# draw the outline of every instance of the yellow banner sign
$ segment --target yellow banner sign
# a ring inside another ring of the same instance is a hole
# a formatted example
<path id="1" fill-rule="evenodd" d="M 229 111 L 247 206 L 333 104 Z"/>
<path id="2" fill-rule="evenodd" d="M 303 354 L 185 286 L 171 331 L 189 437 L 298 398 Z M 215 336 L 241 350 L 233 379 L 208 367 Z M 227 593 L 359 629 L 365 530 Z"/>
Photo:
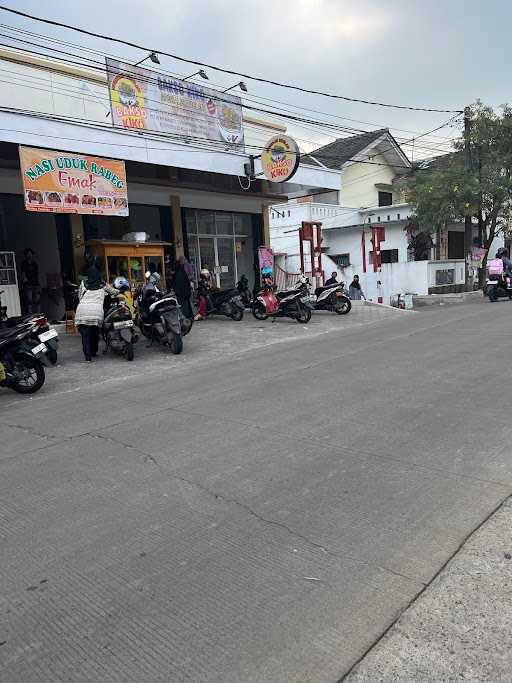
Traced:
<path id="1" fill-rule="evenodd" d="M 28 211 L 126 216 L 129 214 L 128 205 L 126 174 L 124 161 L 108 159 L 73 153 L 31 148 L 19 146 L 21 172 L 24 189 L 25 207 Z"/>

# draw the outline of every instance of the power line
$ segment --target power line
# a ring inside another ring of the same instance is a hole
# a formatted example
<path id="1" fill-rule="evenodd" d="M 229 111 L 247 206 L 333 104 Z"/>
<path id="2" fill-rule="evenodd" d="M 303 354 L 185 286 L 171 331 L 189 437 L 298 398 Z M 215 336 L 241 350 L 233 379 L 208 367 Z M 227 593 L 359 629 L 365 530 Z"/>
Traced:
<path id="1" fill-rule="evenodd" d="M 301 125 L 296 121 L 302 120 L 298 117 L 294 117 L 293 120 L 296 126 L 319 133 L 322 135 L 328 135 L 332 137 L 337 137 L 323 130 L 322 126 L 326 126 L 333 129 L 337 132 L 345 132 L 353 135 L 368 132 L 360 129 L 351 128 L 334 124 L 327 121 L 321 121 L 317 122 L 309 119 L 304 119 L 309 123 L 309 127 Z M 38 44 L 31 41 L 27 41 L 4 34 L 0 34 L 10 40 L 16 41 L 45 49 L 51 51 L 67 54 L 65 51 L 49 46 Z M 63 59 L 59 57 L 60 61 L 65 61 L 90 68 L 100 69 L 103 73 L 104 67 L 102 62 L 78 55 L 73 55 L 81 59 L 85 59 L 100 65 L 99 67 L 93 66 L 89 64 L 78 63 L 70 60 Z M 293 118 L 286 114 L 268 110 L 264 110 L 241 103 L 242 107 L 256 111 L 262 111 L 268 115 L 280 116 L 286 118 Z M 25 34 L 38 36 L 45 40 L 54 41 L 54 39 L 27 31 L 20 30 L 19 31 Z M 433 147 L 422 146 L 424 149 L 430 152 L 435 151 L 439 151 L 446 154 L 446 149 L 437 149 Z M 91 50 L 88 48 L 82 48 L 71 43 L 62 43 L 97 54 L 102 54 L 97 51 Z M 251 102 L 257 101 L 259 104 L 258 99 L 263 99 L 272 102 L 276 101 L 269 98 L 263 98 L 253 99 L 246 97 L 245 100 Z M 156 80 L 151 77 L 141 77 L 140 80 L 145 80 L 152 83 Z M 318 145 L 318 142 L 304 139 L 301 140 L 312 145 Z M 303 109 L 306 111 L 317 111 L 315 110 L 309 110 L 299 107 L 294 107 L 297 109 Z M 7 26 L 8 29 L 15 31 L 16 29 Z M 408 142 L 403 142 L 404 145 L 411 144 Z M 283 111 L 290 112 L 289 108 Z M 154 108 L 152 109 L 156 111 L 161 111 Z M 173 73 L 171 77 L 176 78 Z M 32 52 L 25 48 L 25 51 Z M 192 115 L 196 115 L 194 110 Z M 317 112 L 323 115 L 325 115 L 321 112 Z M 421 133 L 421 136 L 426 135 Z"/>
<path id="2" fill-rule="evenodd" d="M 154 48 L 148 48 L 142 45 L 118 38 L 97 33 L 61 22 L 40 17 L 1 5 L 0 10 L 38 22 L 70 30 L 96 38 L 125 45 L 129 47 L 149 52 L 156 52 L 181 62 L 211 69 L 223 73 L 251 80 L 301 92 L 330 98 L 382 107 L 415 111 L 460 114 L 463 110 L 442 109 L 392 104 L 339 95 L 332 93 L 318 91 L 255 76 L 216 66 L 206 63 L 186 58 Z"/>
<path id="3" fill-rule="evenodd" d="M 330 113 L 322 112 L 318 110 L 307 108 L 303 106 L 259 95 L 252 99 L 246 95 L 243 98 L 249 101 L 264 101 L 291 106 L 295 109 L 312 113 L 319 114 L 342 120 L 346 120 L 378 128 L 388 127 L 392 130 L 415 134 L 421 132 L 407 129 L 403 129 L 371 122 L 359 120 Z M 19 33 L 67 46 L 86 52 L 100 56 L 102 60 L 107 56 L 122 62 L 125 58 L 118 55 L 113 55 L 101 52 L 99 50 L 64 40 L 60 37 L 57 39 L 53 37 L 6 24 L 0 24 L 0 28 L 4 28 Z M 181 79 L 183 75 L 168 71 L 162 67 L 158 71 Z M 449 138 L 440 136 L 431 136 L 440 140 L 445 140 Z M 58 51 L 54 48 L 50 46 L 44 46 L 44 49 Z M 221 86 L 212 82 L 212 86 L 221 88 Z M 90 60 L 95 61 L 99 64 L 103 65 L 104 61 Z M 360 129 L 351 128 L 358 131 L 365 132 Z M 18 40 L 14 37 L 9 37 L 13 40 Z M 74 55 L 80 58 L 80 55 Z"/>

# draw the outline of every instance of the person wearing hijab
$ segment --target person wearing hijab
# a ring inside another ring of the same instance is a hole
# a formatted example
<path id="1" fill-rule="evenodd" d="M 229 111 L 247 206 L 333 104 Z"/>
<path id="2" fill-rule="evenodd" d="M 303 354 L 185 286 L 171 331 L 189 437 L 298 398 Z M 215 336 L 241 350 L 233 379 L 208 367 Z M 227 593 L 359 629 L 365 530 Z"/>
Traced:
<path id="1" fill-rule="evenodd" d="M 366 298 L 360 284 L 358 275 L 354 275 L 353 279 L 349 287 L 349 295 L 350 299 L 355 300 L 367 299 Z"/>
<path id="2" fill-rule="evenodd" d="M 82 345 L 85 359 L 88 363 L 97 355 L 99 342 L 99 333 L 104 317 L 104 299 L 107 294 L 115 295 L 119 294 L 117 290 L 103 283 L 100 273 L 93 264 L 86 271 L 86 280 L 81 283 L 79 291 L 79 303 L 76 310 L 75 319 L 75 323 L 82 337 Z"/>
<path id="3" fill-rule="evenodd" d="M 193 315 L 191 304 L 192 286 L 186 268 L 186 261 L 185 257 L 180 257 L 177 262 L 175 271 L 172 280 L 172 286 L 182 310 L 184 316 L 189 319 L 192 319 Z"/>

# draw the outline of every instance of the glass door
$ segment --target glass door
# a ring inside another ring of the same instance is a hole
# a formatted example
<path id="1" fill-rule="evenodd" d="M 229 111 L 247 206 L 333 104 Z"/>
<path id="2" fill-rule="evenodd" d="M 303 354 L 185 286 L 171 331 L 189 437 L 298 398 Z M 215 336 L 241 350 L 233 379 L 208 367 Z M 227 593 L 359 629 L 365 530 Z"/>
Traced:
<path id="1" fill-rule="evenodd" d="M 219 273 L 221 289 L 227 289 L 234 288 L 236 283 L 235 261 L 234 246 L 234 242 L 233 238 L 227 237 L 216 237 L 217 255 L 217 272 Z"/>
<path id="2" fill-rule="evenodd" d="M 198 237 L 199 249 L 199 273 L 203 266 L 206 265 L 215 282 L 215 278 L 214 274 L 216 269 L 216 259 L 215 238 L 211 237 Z"/>

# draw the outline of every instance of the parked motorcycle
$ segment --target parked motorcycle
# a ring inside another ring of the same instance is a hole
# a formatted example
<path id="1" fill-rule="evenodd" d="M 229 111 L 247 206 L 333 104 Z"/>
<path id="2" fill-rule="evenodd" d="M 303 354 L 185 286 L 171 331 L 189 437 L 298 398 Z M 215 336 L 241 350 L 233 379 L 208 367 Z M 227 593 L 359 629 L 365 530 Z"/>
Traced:
<path id="1" fill-rule="evenodd" d="M 30 324 L 22 324 L 17 327 L 0 329 L 0 386 L 10 388 L 19 393 L 30 394 L 37 392 L 43 385 L 45 381 L 45 373 L 42 361 L 46 355 L 47 349 L 46 345 L 42 342 L 36 346 L 30 346 L 29 341 L 32 333 Z"/>
<path id="2" fill-rule="evenodd" d="M 42 343 L 46 343 L 47 351 L 42 361 L 46 366 L 55 365 L 58 359 L 57 351 L 58 349 L 58 332 L 50 326 L 46 317 L 42 314 L 29 314 L 21 316 L 15 316 L 7 317 L 7 306 L 0 306 L 0 330 L 5 329 L 11 329 L 21 325 L 31 325 L 31 334 L 27 341 L 30 347 L 35 347 Z M 0 291 L 0 295 L 4 292 Z"/>
<path id="3" fill-rule="evenodd" d="M 249 288 L 249 283 L 247 277 L 244 275 L 242 275 L 236 286 L 238 294 L 239 294 L 242 302 L 246 308 L 251 308 L 253 301 L 253 297 L 251 292 Z"/>
<path id="4" fill-rule="evenodd" d="M 180 354 L 183 349 L 183 337 L 191 330 L 192 322 L 181 313 L 181 309 L 175 296 L 170 294 L 162 294 L 155 284 L 147 283 L 138 289 L 136 298 L 137 308 L 137 323 L 142 334 L 152 342 L 156 341 L 161 344 L 166 346 L 175 354 Z"/>
<path id="5" fill-rule="evenodd" d="M 242 298 L 237 289 L 230 289 L 228 290 L 209 290 L 206 297 L 207 305 L 206 315 L 224 315 L 236 321 L 242 321 L 245 308 Z"/>
<path id="6" fill-rule="evenodd" d="M 111 348 L 115 353 L 125 356 L 129 362 L 134 359 L 134 344 L 138 341 L 138 336 L 135 332 L 134 323 L 130 309 L 123 296 L 130 288 L 129 282 L 125 278 L 119 277 L 114 280 L 113 286 L 120 291 L 120 297 L 107 295 L 104 304 L 104 318 L 101 330 L 102 337 L 105 343 L 105 353 Z"/>
<path id="7" fill-rule="evenodd" d="M 311 300 L 315 310 L 324 310 L 334 312 L 340 315 L 348 314 L 352 307 L 351 302 L 345 291 L 344 282 L 331 285 L 319 287 L 315 288 L 315 293 Z"/>
<path id="8" fill-rule="evenodd" d="M 507 297 L 512 300 L 512 275 L 504 270 L 502 260 L 499 258 L 489 261 L 488 266 L 488 273 L 485 292 L 491 302 L 496 302 L 501 297 Z"/>
<path id="9" fill-rule="evenodd" d="M 275 287 L 271 278 L 262 278 L 262 289 L 256 297 L 253 304 L 252 311 L 255 318 L 259 320 L 264 320 L 270 317 L 274 318 L 279 317 L 290 317 L 300 323 L 309 323 L 312 313 L 312 306 L 307 300 L 307 290 L 303 287 L 281 292 L 275 292 Z"/>

